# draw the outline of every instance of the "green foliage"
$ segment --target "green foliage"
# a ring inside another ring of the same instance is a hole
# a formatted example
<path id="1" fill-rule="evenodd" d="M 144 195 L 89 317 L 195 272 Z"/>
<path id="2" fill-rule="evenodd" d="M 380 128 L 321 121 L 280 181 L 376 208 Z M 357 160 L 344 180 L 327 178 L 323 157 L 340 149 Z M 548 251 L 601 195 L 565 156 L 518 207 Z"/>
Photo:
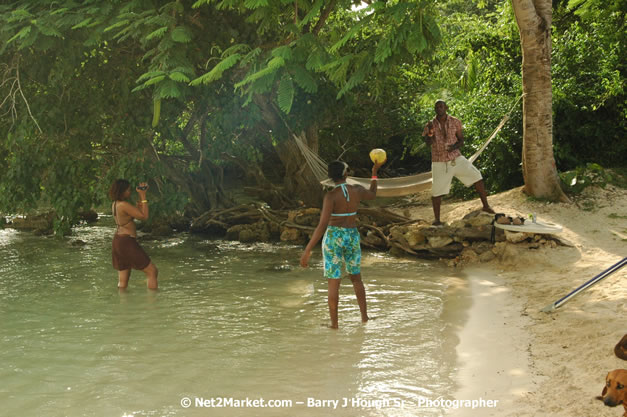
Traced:
<path id="1" fill-rule="evenodd" d="M 153 215 L 192 208 L 197 212 L 220 204 L 222 174 L 230 167 L 225 155 L 249 164 L 264 164 L 280 177 L 291 161 L 280 160 L 277 152 L 290 133 L 311 129 L 319 134 L 321 156 L 329 161 L 340 156 L 358 170 L 370 167 L 366 151 L 377 146 L 387 150 L 389 159 L 382 174 L 396 175 L 425 171 L 430 167 L 430 152 L 421 139 L 422 126 L 433 117 L 433 101 L 443 97 L 449 102 L 450 113 L 463 121 L 466 138 L 463 154 L 470 155 L 485 140 L 521 93 L 519 37 L 510 2 L 463 0 L 374 2 L 356 12 L 353 1 L 215 0 L 146 2 L 142 0 L 95 2 L 20 0 L 0 5 L 0 110 L 0 206 L 0 211 L 14 213 L 51 205 L 57 213 L 56 231 L 66 234 L 80 208 L 104 205 L 108 186 L 117 177 L 150 181 Z M 555 121 L 555 153 L 559 169 L 565 171 L 594 162 L 607 166 L 624 165 L 625 146 L 625 18 L 621 0 L 554 1 L 553 70 Z M 492 192 L 521 185 L 522 111 L 518 106 L 506 126 L 477 162 Z M 474 191 L 455 185 L 455 194 L 475 197 Z M 577 185 L 585 176 L 577 173 Z"/>
<path id="2" fill-rule="evenodd" d="M 595 163 L 591 163 L 578 167 L 575 170 L 566 172 L 560 173 L 560 177 L 567 192 L 574 194 L 579 194 L 586 188 L 590 186 L 599 186 L 603 188 L 614 180 L 612 173 Z"/>

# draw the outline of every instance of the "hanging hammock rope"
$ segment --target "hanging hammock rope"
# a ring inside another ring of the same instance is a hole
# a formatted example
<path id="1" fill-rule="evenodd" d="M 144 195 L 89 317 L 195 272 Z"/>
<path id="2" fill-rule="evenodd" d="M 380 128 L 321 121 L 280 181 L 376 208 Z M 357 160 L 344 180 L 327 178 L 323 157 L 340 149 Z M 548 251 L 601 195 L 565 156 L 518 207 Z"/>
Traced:
<path id="1" fill-rule="evenodd" d="M 377 195 L 383 197 L 398 197 L 407 195 L 430 189 L 432 181 L 432 176 L 431 171 L 409 176 L 390 178 L 379 178 L 378 185 Z M 334 182 L 327 177 L 327 166 L 329 165 L 307 146 L 303 138 L 293 134 L 293 137 L 300 150 L 315 176 L 323 186 L 333 186 Z M 511 114 L 524 95 L 523 93 L 503 118 L 486 141 L 469 159 L 472 164 L 476 160 L 498 133 L 509 119 Z M 361 185 L 367 188 L 370 186 L 370 178 L 347 177 L 347 183 L 357 185 Z"/>

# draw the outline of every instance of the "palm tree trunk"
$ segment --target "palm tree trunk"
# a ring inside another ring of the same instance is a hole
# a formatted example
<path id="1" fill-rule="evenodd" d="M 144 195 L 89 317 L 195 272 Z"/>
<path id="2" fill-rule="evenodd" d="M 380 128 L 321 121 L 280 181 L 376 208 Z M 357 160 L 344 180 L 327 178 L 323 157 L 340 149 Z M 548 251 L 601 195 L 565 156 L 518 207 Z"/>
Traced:
<path id="1" fill-rule="evenodd" d="M 511 0 L 520 34 L 523 60 L 522 64 L 523 104 L 523 173 L 526 193 L 532 196 L 557 201 L 569 201 L 561 189 L 553 152 L 552 131 L 551 49 L 552 0 Z"/>

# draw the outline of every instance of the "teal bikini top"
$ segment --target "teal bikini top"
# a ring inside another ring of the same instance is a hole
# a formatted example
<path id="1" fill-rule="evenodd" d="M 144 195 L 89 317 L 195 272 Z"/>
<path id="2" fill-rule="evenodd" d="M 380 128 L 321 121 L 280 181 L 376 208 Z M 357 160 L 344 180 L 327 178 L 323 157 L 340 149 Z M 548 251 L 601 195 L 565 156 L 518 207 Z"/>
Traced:
<path id="1" fill-rule="evenodd" d="M 346 187 L 346 183 L 342 183 L 335 186 L 334 189 L 340 187 L 341 187 L 343 193 L 345 197 L 347 202 L 351 200 L 350 199 L 348 191 Z M 343 217 L 352 216 L 357 214 L 357 212 L 354 212 L 350 213 L 332 213 L 331 216 L 338 217 Z"/>

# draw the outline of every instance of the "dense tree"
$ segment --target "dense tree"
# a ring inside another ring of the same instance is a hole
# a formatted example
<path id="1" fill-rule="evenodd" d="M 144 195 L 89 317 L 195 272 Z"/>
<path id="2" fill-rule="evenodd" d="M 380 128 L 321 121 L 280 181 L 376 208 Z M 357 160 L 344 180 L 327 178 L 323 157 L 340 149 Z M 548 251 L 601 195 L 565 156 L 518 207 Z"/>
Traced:
<path id="1" fill-rule="evenodd" d="M 313 176 L 302 170 L 307 167 L 290 138 L 291 133 L 305 131 L 312 148 L 318 148 L 317 133 L 359 84 L 378 81 L 393 67 L 430 52 L 440 33 L 429 13 L 429 1 L 375 2 L 360 11 L 353 11 L 353 1 L 172 1 L 50 2 L 30 1 L 5 2 L 0 8 L 2 59 L 5 67 L 4 102 L 8 115 L 2 126 L 4 164 L 17 172 L 2 179 L 3 192 L 14 197 L 1 199 L 4 210 L 27 208 L 46 198 L 57 209 L 65 225 L 71 224 L 77 208 L 98 202 L 105 184 L 117 175 L 133 178 L 148 174 L 170 208 L 186 202 L 193 213 L 230 203 L 222 187 L 224 161 L 234 161 L 247 169 L 260 184 L 270 186 L 258 165 L 273 152 L 278 156 L 287 191 L 311 204 L 319 201 Z M 32 158 L 37 180 L 23 178 L 23 158 Z M 68 150 L 75 146 L 83 150 L 78 157 Z M 61 194 L 54 184 L 63 184 L 68 191 Z"/>

